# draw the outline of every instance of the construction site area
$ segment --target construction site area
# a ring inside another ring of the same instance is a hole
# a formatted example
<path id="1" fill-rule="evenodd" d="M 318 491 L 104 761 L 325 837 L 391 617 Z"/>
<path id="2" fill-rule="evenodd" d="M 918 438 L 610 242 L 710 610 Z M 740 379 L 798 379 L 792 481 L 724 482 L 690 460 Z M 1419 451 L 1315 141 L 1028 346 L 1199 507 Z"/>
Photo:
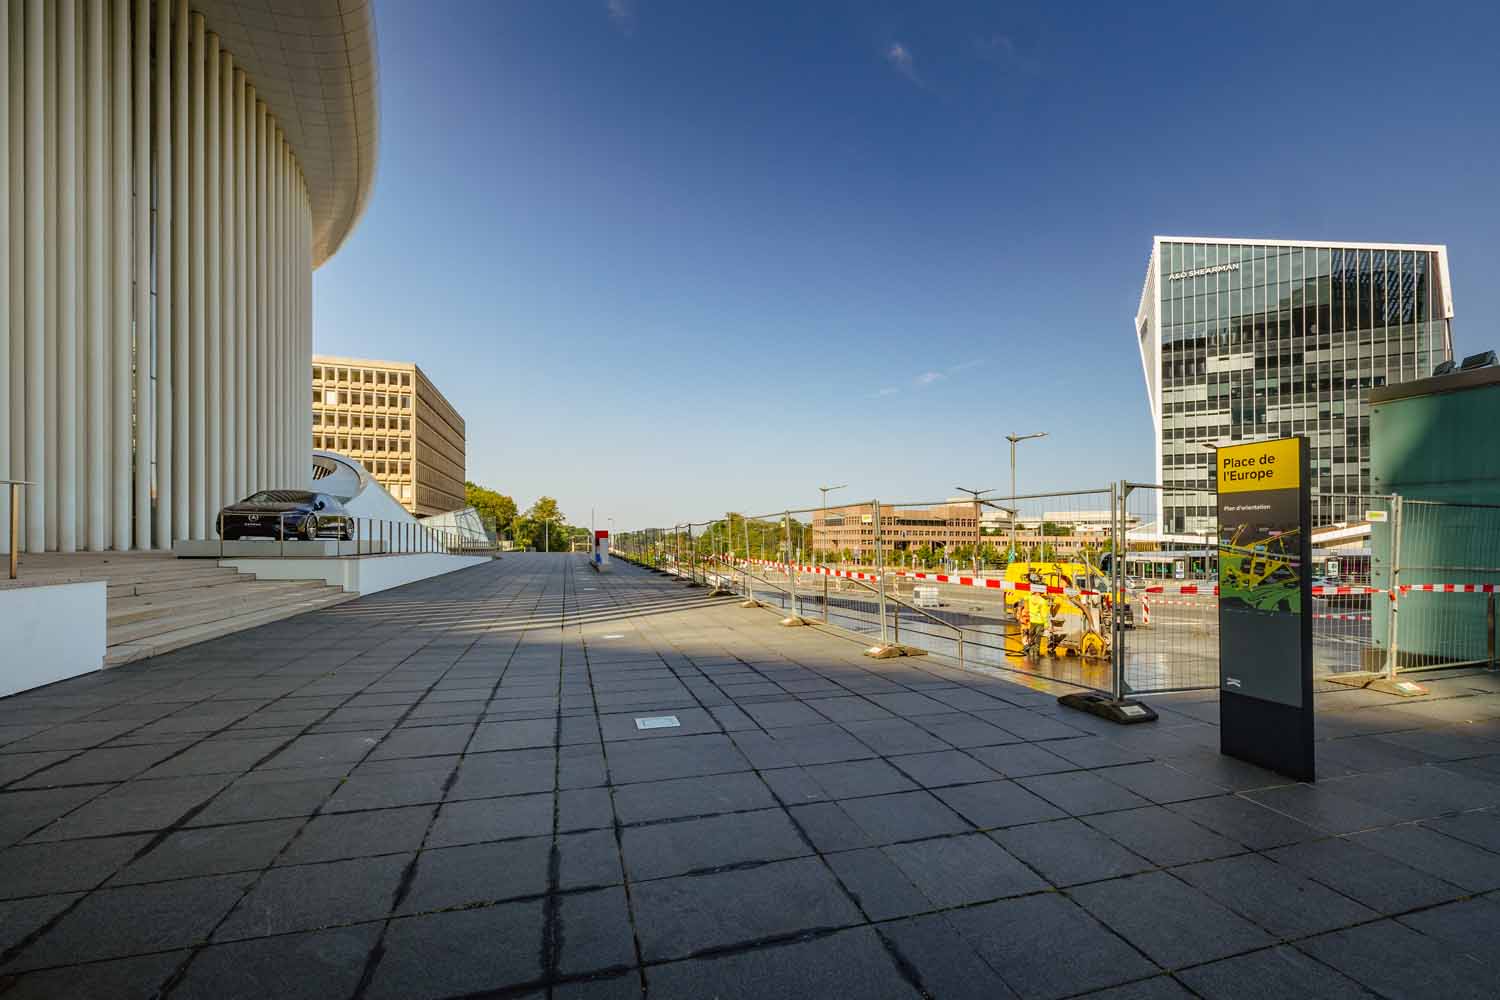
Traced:
<path id="1" fill-rule="evenodd" d="M 1008 498 L 980 497 L 909 503 L 868 502 L 721 518 L 617 534 L 612 547 L 628 559 L 776 610 L 790 625 L 811 622 L 852 631 L 913 655 L 943 656 L 967 669 L 1057 681 L 1119 698 L 1219 686 L 1219 601 L 1265 613 L 1307 610 L 1312 616 L 1314 675 L 1318 685 L 1363 686 L 1377 679 L 1394 683 L 1433 668 L 1496 662 L 1494 596 L 1500 573 L 1488 553 L 1500 533 L 1500 507 L 1407 500 L 1391 495 L 1313 499 L 1311 609 L 1301 608 L 1299 538 L 1292 532 L 1257 532 L 1252 525 L 1230 525 L 1223 536 L 1160 531 L 1164 487 L 1121 482 L 1104 488 Z M 1462 536 L 1474 544 L 1456 552 L 1451 540 Z"/>

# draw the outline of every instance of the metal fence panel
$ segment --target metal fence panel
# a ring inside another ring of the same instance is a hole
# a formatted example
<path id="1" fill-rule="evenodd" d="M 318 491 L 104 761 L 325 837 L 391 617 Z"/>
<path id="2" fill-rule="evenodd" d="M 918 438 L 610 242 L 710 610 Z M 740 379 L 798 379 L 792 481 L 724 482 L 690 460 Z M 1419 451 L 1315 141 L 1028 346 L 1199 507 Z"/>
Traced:
<path id="1" fill-rule="evenodd" d="M 1376 620 L 1389 614 L 1389 595 L 1375 591 L 1383 557 L 1377 557 L 1372 548 L 1372 538 L 1388 529 L 1393 500 L 1389 495 L 1313 495 L 1311 504 L 1314 529 L 1313 568 L 1314 596 L 1312 601 L 1314 678 L 1318 681 L 1382 668 L 1385 655 L 1383 645 L 1375 641 Z"/>
<path id="2" fill-rule="evenodd" d="M 1176 488 L 1124 482 L 1115 487 L 1014 497 L 975 494 L 932 501 L 865 501 L 757 514 L 730 513 L 710 521 L 618 533 L 612 546 L 628 558 L 680 578 L 748 596 L 786 617 L 826 623 L 877 640 L 957 658 L 969 669 L 996 669 L 1126 696 L 1218 686 L 1217 537 L 1211 532 L 1163 531 L 1158 516 Z M 1315 676 L 1322 681 L 1375 672 L 1490 661 L 1494 656 L 1493 592 L 1500 588 L 1500 507 L 1414 501 L 1375 495 L 1313 497 L 1313 647 Z M 1045 603 L 1039 637 L 1024 627 L 1038 601 Z"/>
<path id="3" fill-rule="evenodd" d="M 1398 672 L 1493 661 L 1494 655 L 1494 598 L 1500 582 L 1500 506 L 1403 499 L 1397 502 L 1388 530 L 1376 535 L 1376 555 L 1389 558 L 1392 570 L 1384 585 L 1397 589 L 1389 610 L 1374 621 L 1376 644 L 1395 649 L 1388 661 Z"/>
<path id="4" fill-rule="evenodd" d="M 1123 693 L 1128 695 L 1218 687 L 1219 643 L 1217 596 L 1217 539 L 1212 532 L 1164 531 L 1157 513 L 1170 506 L 1173 493 L 1197 494 L 1162 485 L 1125 483 L 1123 490 L 1123 584 L 1134 613 L 1134 628 L 1128 631 L 1123 648 Z"/>

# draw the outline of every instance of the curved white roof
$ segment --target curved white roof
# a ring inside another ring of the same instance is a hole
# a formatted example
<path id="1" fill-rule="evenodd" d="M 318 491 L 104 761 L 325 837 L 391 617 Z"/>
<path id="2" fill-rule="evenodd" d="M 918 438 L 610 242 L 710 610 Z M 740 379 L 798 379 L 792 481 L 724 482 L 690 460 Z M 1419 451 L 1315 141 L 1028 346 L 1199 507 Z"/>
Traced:
<path id="1" fill-rule="evenodd" d="M 234 55 L 235 65 L 243 68 L 285 133 L 306 178 L 311 199 L 314 267 L 331 257 L 353 229 L 370 198 L 375 173 L 379 128 L 376 43 L 373 0 L 191 0 L 190 7 L 203 13 L 208 30 L 219 34 L 222 46 Z"/>

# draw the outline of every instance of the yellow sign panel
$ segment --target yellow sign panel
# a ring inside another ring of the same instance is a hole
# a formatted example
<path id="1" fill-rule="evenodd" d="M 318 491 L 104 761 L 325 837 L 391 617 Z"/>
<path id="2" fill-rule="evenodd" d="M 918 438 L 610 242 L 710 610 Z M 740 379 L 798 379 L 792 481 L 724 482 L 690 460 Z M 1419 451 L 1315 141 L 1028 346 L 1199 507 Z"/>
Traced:
<path id="1" fill-rule="evenodd" d="M 1218 493 L 1227 493 L 1298 488 L 1300 484 L 1298 440 L 1294 437 L 1269 441 L 1217 448 L 1217 465 Z"/>

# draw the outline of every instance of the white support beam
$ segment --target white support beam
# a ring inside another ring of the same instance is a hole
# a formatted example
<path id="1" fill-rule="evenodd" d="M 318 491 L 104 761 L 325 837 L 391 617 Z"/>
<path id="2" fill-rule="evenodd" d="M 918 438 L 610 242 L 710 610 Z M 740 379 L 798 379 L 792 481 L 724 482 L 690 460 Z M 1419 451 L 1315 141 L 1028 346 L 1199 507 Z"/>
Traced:
<path id="1" fill-rule="evenodd" d="M 253 400 L 255 366 L 253 360 L 253 335 L 250 324 L 250 289 L 248 283 L 248 209 L 246 176 L 247 126 L 250 120 L 247 108 L 247 81 L 243 71 L 237 68 L 234 75 L 234 99 L 236 111 L 233 141 L 234 145 L 235 221 L 234 233 L 236 268 L 236 319 L 240 360 L 237 370 L 237 393 L 238 405 L 236 450 L 238 458 L 235 496 L 242 497 L 251 492 L 253 479 L 252 432 L 254 415 Z"/>
<path id="2" fill-rule="evenodd" d="M 189 519 L 187 539 L 206 538 L 207 469 L 206 426 L 207 333 L 205 240 L 205 94 L 206 22 L 201 14 L 192 12 L 189 52 L 189 118 L 188 129 L 190 168 L 188 179 L 190 222 L 188 241 L 194 251 L 189 256 L 189 348 L 188 393 L 189 491 L 187 497 Z"/>
<path id="3" fill-rule="evenodd" d="M 110 512 L 110 545 L 118 551 L 132 548 L 131 500 L 132 496 L 131 411 L 132 373 L 132 222 L 131 218 L 132 76 L 131 29 L 132 0 L 111 0 L 110 9 L 112 177 L 112 260 L 110 337 L 111 341 L 109 479 L 107 494 Z"/>
<path id="4" fill-rule="evenodd" d="M 10 154 L 12 102 L 14 87 L 10 63 L 12 21 L 9 5 L 0 12 L 0 322 L 4 322 L 4 331 L 0 335 L 0 480 L 11 478 L 11 371 L 13 342 L 24 336 L 22 327 L 12 322 L 11 259 L 12 248 L 11 207 L 11 158 Z M 0 487 L 0 552 L 8 552 L 10 544 L 10 511 L 9 488 Z"/>
<path id="5" fill-rule="evenodd" d="M 82 220 L 85 233 L 83 263 L 84 314 L 82 367 L 86 376 L 81 411 L 86 419 L 79 439 L 85 468 L 81 539 L 89 551 L 105 550 L 109 519 L 106 512 L 108 441 L 106 435 L 108 394 L 105 385 L 107 355 L 106 324 L 105 192 L 105 64 L 103 0 L 86 0 L 84 27 L 86 42 L 83 67 L 86 95 L 84 161 L 86 205 Z"/>
<path id="6" fill-rule="evenodd" d="M 189 452 L 191 339 L 189 283 L 188 110 L 188 46 L 189 24 L 187 0 L 174 0 L 172 20 L 171 70 L 172 134 L 177 137 L 171 146 L 172 165 L 171 218 L 172 222 L 170 282 L 171 286 L 172 378 L 175 394 L 172 406 L 172 530 L 167 540 L 189 538 L 191 485 Z M 159 284 L 162 279 L 159 263 Z"/>
<path id="7" fill-rule="evenodd" d="M 57 81 L 56 96 L 58 131 L 56 167 L 57 211 L 54 249 L 58 264 L 56 292 L 57 320 L 54 334 L 56 346 L 56 461 L 55 548 L 63 553 L 77 551 L 78 415 L 78 325 L 77 102 L 78 0 L 60 0 L 57 7 Z"/>
<path id="8" fill-rule="evenodd" d="M 219 270 L 218 295 L 220 342 L 220 468 L 219 495 L 221 506 L 239 499 L 238 486 L 237 420 L 240 413 L 237 374 L 240 362 L 235 285 L 234 229 L 235 221 L 233 136 L 235 117 L 233 58 L 227 51 L 220 54 L 219 76 L 218 183 L 216 187 L 219 204 L 218 249 Z"/>
<path id="9" fill-rule="evenodd" d="M 25 0 L 9 0 L 7 13 L 8 33 L 8 162 L 9 182 L 7 196 L 8 223 L 3 238 L 7 240 L 9 294 L 8 309 L 9 337 L 8 360 L 9 371 L 8 438 L 10 462 L 8 471 L 12 477 L 24 478 L 26 439 L 26 316 L 25 309 L 26 269 L 25 138 L 26 118 L 26 41 Z M 7 495 L 4 521 L 7 532 L 10 521 Z M 18 534 L 24 539 L 24 521 L 22 517 Z"/>
<path id="10" fill-rule="evenodd" d="M 150 94 L 151 54 L 151 0 L 132 0 L 134 32 L 131 41 L 132 61 L 133 147 L 134 268 L 132 337 L 134 348 L 134 435 L 133 478 L 134 548 L 142 550 L 152 548 L 152 499 L 155 420 L 152 377 L 155 354 L 152 342 L 151 254 L 152 142 Z"/>
<path id="11" fill-rule="evenodd" d="M 223 333 L 219 306 L 221 269 L 219 227 L 219 107 L 220 41 L 215 33 L 206 35 L 203 98 L 202 132 L 195 147 L 203 150 L 201 177 L 204 220 L 198 256 L 204 271 L 201 285 L 203 329 L 205 349 L 203 361 L 204 397 L 204 447 L 203 501 L 204 531 L 199 537 L 212 538 L 221 495 L 223 399 L 221 374 Z"/>
<path id="12" fill-rule="evenodd" d="M 26 41 L 25 82 L 25 186 L 28 196 L 21 199 L 25 207 L 25 295 L 24 312 L 25 334 L 25 477 L 32 482 L 25 493 L 26 551 L 34 553 L 45 551 L 45 482 L 44 465 L 47 399 L 46 394 L 46 238 L 44 154 L 45 88 L 42 55 L 45 49 L 45 0 L 27 0 L 25 22 Z"/>

